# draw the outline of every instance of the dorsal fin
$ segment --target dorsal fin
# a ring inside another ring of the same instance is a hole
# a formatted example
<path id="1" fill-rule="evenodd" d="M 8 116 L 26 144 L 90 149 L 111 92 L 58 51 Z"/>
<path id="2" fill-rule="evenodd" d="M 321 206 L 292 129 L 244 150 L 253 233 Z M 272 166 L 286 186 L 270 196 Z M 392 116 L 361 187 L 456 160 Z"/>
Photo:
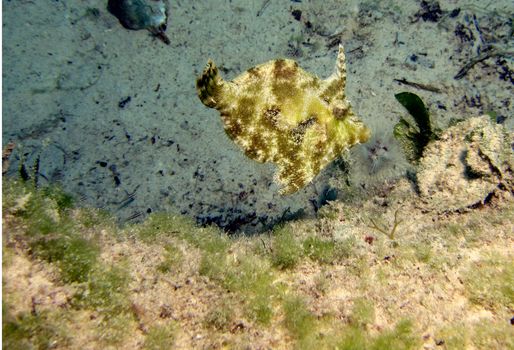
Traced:
<path id="1" fill-rule="evenodd" d="M 344 88 L 346 84 L 346 57 L 344 53 L 344 49 L 342 45 L 340 43 L 339 47 L 337 59 L 335 68 L 333 73 L 328 77 L 327 81 L 338 81 L 338 86 L 339 86 L 344 89 Z"/>

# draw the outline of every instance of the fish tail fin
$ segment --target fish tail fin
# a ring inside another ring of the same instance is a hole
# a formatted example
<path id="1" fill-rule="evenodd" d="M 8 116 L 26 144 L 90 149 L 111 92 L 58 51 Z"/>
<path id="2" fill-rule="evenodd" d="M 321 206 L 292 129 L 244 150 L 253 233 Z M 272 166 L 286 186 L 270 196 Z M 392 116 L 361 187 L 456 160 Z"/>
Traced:
<path id="1" fill-rule="evenodd" d="M 208 63 L 203 72 L 198 78 L 196 84 L 197 92 L 200 99 L 204 105 L 211 108 L 215 108 L 219 105 L 219 100 L 224 83 L 223 79 L 222 79 L 216 66 L 213 61 L 209 60 Z"/>

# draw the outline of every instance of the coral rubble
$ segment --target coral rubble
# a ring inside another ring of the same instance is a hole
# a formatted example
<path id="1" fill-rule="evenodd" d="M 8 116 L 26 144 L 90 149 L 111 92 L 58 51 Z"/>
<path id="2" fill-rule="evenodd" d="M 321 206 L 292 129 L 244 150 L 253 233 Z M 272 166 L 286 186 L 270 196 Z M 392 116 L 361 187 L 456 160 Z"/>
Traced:
<path id="1" fill-rule="evenodd" d="M 226 132 L 232 140 L 242 148 L 248 157 L 261 162 L 273 162 L 279 167 L 275 179 L 282 186 L 281 193 L 286 194 L 295 192 L 306 185 L 329 163 L 344 153 L 347 149 L 356 144 L 365 142 L 369 139 L 370 131 L 355 115 L 345 95 L 346 75 L 345 54 L 340 45 L 335 72 L 328 79 L 322 80 L 300 68 L 295 61 L 284 59 L 273 60 L 249 69 L 231 82 L 222 80 L 215 65 L 211 60 L 197 81 L 198 96 L 206 106 L 219 110 Z"/>

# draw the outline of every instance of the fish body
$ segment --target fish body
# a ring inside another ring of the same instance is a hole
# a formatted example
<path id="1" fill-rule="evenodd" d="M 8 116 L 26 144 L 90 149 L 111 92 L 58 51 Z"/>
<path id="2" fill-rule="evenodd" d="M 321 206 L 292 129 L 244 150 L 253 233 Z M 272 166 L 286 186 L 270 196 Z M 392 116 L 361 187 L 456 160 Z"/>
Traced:
<path id="1" fill-rule="evenodd" d="M 197 89 L 200 100 L 208 107 L 217 109 L 220 113 L 227 135 L 242 148 L 246 156 L 260 162 L 272 162 L 279 168 L 274 178 L 281 187 L 281 194 L 294 193 L 308 184 L 322 169 L 352 146 L 367 141 L 370 136 L 370 131 L 355 115 L 345 95 L 346 75 L 344 48 L 340 45 L 335 72 L 328 79 L 322 80 L 299 67 L 295 61 L 287 59 L 273 60 L 249 69 L 231 81 L 224 81 L 215 65 L 211 60 L 197 81 Z"/>

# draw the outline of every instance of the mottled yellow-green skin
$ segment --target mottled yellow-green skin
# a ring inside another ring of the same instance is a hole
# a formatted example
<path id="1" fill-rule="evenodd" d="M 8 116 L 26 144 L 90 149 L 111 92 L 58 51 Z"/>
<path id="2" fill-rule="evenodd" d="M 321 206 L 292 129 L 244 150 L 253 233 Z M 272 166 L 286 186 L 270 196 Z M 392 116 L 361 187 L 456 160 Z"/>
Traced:
<path id="1" fill-rule="evenodd" d="M 260 162 L 273 162 L 279 167 L 275 179 L 282 186 L 281 193 L 286 194 L 295 192 L 309 183 L 323 168 L 353 145 L 369 140 L 370 132 L 354 114 L 344 92 L 346 77 L 345 56 L 341 45 L 335 73 L 326 80 L 322 80 L 300 68 L 294 60 L 280 59 L 262 64 L 248 70 L 230 82 L 224 81 L 220 76 L 217 68 L 211 60 L 197 81 L 198 96 L 206 106 L 217 109 L 221 115 L 226 133 L 242 148 L 247 156 Z"/>

